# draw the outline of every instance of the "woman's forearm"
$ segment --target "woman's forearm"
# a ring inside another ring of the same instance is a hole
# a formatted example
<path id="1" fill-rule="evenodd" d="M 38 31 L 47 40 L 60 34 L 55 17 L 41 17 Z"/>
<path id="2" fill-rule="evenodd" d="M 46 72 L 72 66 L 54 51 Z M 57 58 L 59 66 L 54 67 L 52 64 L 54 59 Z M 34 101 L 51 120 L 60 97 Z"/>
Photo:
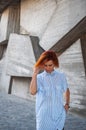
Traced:
<path id="1" fill-rule="evenodd" d="M 70 99 L 70 92 L 69 88 L 68 88 L 65 94 L 66 101 L 65 106 L 64 106 L 66 111 L 68 111 L 68 110 L 70 106 L 69 107 Z"/>
<path id="2" fill-rule="evenodd" d="M 33 95 L 35 95 L 37 91 L 37 74 L 35 72 L 32 77 L 32 79 L 30 85 L 30 93 Z"/>
<path id="3" fill-rule="evenodd" d="M 30 93 L 33 95 L 35 95 L 37 91 L 37 74 L 39 73 L 40 69 L 36 67 L 35 67 L 33 71 L 33 74 L 32 79 L 30 85 Z"/>
<path id="4" fill-rule="evenodd" d="M 70 92 L 69 88 L 68 88 L 65 95 L 66 97 L 66 104 L 69 104 L 70 102 Z"/>

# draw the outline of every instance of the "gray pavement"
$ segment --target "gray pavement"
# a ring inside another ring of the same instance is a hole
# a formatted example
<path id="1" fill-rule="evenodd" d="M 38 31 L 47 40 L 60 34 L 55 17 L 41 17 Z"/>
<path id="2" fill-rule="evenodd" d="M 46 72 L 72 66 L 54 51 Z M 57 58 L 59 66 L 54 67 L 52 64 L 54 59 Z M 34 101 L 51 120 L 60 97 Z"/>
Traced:
<path id="1" fill-rule="evenodd" d="M 35 118 L 35 102 L 30 100 L 23 99 L 15 96 L 2 93 L 0 93 L 0 130 L 36 130 L 35 125 L 36 127 Z M 65 130 L 86 130 L 86 118 L 83 118 L 79 116 L 76 116 L 76 115 L 69 112 L 68 112 L 66 121 L 65 126 Z"/>

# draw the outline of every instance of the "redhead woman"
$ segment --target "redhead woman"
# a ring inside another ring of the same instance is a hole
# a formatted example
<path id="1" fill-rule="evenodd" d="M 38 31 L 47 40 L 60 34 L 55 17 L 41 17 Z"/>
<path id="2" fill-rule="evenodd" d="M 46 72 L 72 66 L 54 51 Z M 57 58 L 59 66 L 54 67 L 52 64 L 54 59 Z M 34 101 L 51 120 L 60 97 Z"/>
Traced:
<path id="1" fill-rule="evenodd" d="M 61 72 L 54 68 L 58 68 L 59 66 L 59 62 L 55 52 L 51 51 L 46 51 L 42 53 L 35 65 L 33 74 L 32 79 L 30 85 L 30 91 L 32 95 L 35 95 L 36 93 L 36 130 L 63 130 L 64 128 L 65 121 L 66 117 L 66 114 L 69 108 L 70 96 L 70 92 L 69 87 L 68 87 L 66 78 L 64 73 Z M 65 93 L 65 105 L 64 103 L 63 96 Z M 42 70 L 42 71 L 40 74 L 39 71 Z"/>

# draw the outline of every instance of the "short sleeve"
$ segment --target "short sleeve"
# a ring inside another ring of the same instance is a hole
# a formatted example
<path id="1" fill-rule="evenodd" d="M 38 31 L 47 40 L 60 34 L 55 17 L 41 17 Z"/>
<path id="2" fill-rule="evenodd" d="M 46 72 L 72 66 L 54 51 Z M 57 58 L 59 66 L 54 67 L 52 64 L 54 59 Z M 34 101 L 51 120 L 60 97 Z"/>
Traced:
<path id="1" fill-rule="evenodd" d="M 65 74 L 63 72 L 62 77 L 62 83 L 63 91 L 65 92 L 67 90 L 68 86 L 67 80 Z"/>

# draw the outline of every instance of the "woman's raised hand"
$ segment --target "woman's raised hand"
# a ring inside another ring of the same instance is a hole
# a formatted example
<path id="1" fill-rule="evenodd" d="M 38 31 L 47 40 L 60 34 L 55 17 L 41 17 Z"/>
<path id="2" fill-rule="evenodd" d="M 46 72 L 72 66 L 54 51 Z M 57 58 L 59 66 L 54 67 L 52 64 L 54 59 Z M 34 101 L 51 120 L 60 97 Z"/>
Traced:
<path id="1" fill-rule="evenodd" d="M 38 74 L 40 70 L 40 68 L 38 67 L 34 67 L 33 72 L 33 74 Z"/>

